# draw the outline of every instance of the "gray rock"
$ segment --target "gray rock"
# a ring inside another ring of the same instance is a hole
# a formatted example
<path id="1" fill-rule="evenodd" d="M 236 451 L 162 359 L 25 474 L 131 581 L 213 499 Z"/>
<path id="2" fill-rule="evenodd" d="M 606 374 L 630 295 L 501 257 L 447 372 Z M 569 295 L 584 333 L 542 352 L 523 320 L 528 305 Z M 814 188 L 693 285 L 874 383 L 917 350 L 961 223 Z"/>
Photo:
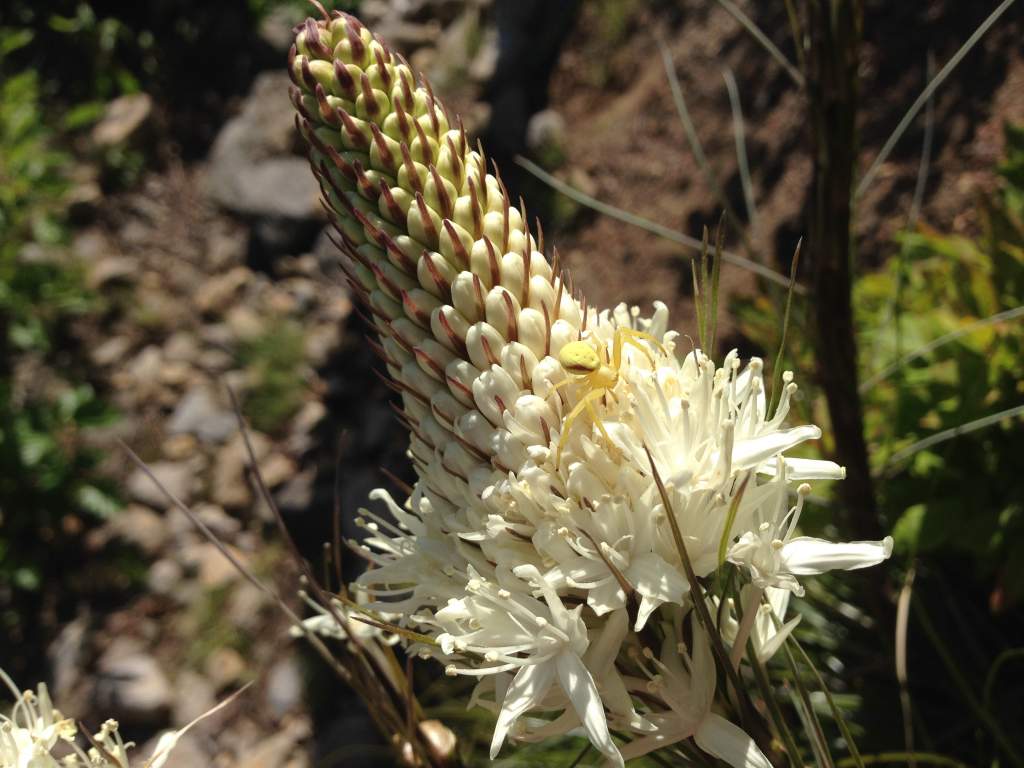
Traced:
<path id="1" fill-rule="evenodd" d="M 279 719 L 290 713 L 299 709 L 303 705 L 304 687 L 301 668 L 295 656 L 289 656 L 277 662 L 266 674 L 266 690 L 265 694 L 267 706 L 272 714 Z"/>
<path id="2" fill-rule="evenodd" d="M 148 555 L 153 556 L 161 551 L 169 539 L 169 531 L 165 518 L 147 507 L 136 504 L 130 504 L 110 520 L 104 527 L 110 538 L 118 538 L 136 546 Z"/>
<path id="3" fill-rule="evenodd" d="M 194 434 L 202 443 L 221 443 L 237 430 L 237 420 L 233 411 L 221 403 L 210 387 L 205 384 L 198 384 L 189 389 L 178 404 L 166 425 L 167 431 L 171 434 Z"/>
<path id="4" fill-rule="evenodd" d="M 147 579 L 147 585 L 150 591 L 160 596 L 175 596 L 178 587 L 184 575 L 183 569 L 174 559 L 164 558 L 154 562 L 150 567 Z"/>
<path id="5" fill-rule="evenodd" d="M 195 479 L 193 468 L 186 462 L 157 461 L 148 465 L 149 470 L 164 488 L 184 503 L 189 504 Z M 129 477 L 126 484 L 129 496 L 136 501 L 157 509 L 163 509 L 172 506 L 162 491 L 142 469 L 137 469 Z"/>
<path id="6" fill-rule="evenodd" d="M 214 201 L 228 210 L 245 215 L 274 216 L 295 219 L 322 219 L 321 209 L 317 202 L 319 190 L 305 160 L 293 155 L 297 142 L 294 126 L 294 110 L 288 98 L 289 80 L 286 74 L 276 72 L 259 75 L 245 101 L 243 111 L 225 125 L 212 146 L 207 184 Z"/>
<path id="7" fill-rule="evenodd" d="M 91 136 L 93 143 L 100 148 L 111 147 L 126 143 L 142 132 L 152 115 L 153 105 L 151 97 L 144 93 L 137 93 L 116 98 L 107 105 L 104 115 L 94 127 Z"/>
<path id="8" fill-rule="evenodd" d="M 206 677 L 192 670 L 186 669 L 177 675 L 174 683 L 175 693 L 171 716 L 171 720 L 174 727 L 179 728 L 183 727 L 212 709 L 217 703 L 215 688 Z M 204 730 L 204 722 L 194 727 Z M 208 724 L 209 720 L 203 721 Z"/>
<path id="9" fill-rule="evenodd" d="M 132 642 L 118 639 L 113 642 L 98 662 L 98 675 L 96 691 L 96 710 L 116 716 L 120 720 L 136 723 L 158 723 L 165 719 L 172 701 L 172 690 L 169 682 L 155 659 L 143 651 L 137 650 Z"/>

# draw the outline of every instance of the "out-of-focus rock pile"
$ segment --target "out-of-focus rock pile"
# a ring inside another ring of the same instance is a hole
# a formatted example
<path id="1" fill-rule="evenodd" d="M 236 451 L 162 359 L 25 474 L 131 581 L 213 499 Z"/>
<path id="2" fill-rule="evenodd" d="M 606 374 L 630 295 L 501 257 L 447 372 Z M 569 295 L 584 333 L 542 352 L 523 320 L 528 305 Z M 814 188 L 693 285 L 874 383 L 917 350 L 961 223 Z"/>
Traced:
<path id="1" fill-rule="evenodd" d="M 202 162 L 188 167 L 173 163 L 146 178 L 139 188 L 112 198 L 83 197 L 81 219 L 91 222 L 74 236 L 72 255 L 85 266 L 89 284 L 104 300 L 104 314 L 98 326 L 86 328 L 88 358 L 122 419 L 95 439 L 109 449 L 109 469 L 119 478 L 125 509 L 88 535 L 85 545 L 94 557 L 117 557 L 128 545 L 143 565 L 126 605 L 97 607 L 67 625 L 51 649 L 56 699 L 72 717 L 116 716 L 127 734 L 144 739 L 166 728 L 181 727 L 250 680 L 256 684 L 233 705 L 190 731 L 174 756 L 176 766 L 297 767 L 310 765 L 312 727 L 301 665 L 279 609 L 241 576 L 114 442 L 118 437 L 138 453 L 161 484 L 196 513 L 238 559 L 295 606 L 296 574 L 274 529 L 271 511 L 255 490 L 249 460 L 226 390 L 230 386 L 242 403 L 262 479 L 308 553 L 329 536 L 335 476 L 339 471 L 343 509 L 351 513 L 371 489 L 386 483 L 379 467 L 402 471 L 405 438 L 388 409 L 389 393 L 371 375 L 374 363 L 337 272 L 335 249 L 326 238 L 317 187 L 296 141 L 284 62 L 291 24 L 285 11 L 269 19 L 262 36 L 281 46 L 282 70 L 260 74 Z M 475 94 L 493 69 L 497 35 L 486 25 L 486 3 L 421 0 L 387 3 L 368 0 L 361 13 L 437 82 Z M 139 146 L 141 133 L 153 130 L 148 97 L 113 103 L 101 132 L 103 146 Z M 369 725 L 356 710 L 330 727 L 352 743 L 373 741 Z M 470 95 L 466 116 L 487 116 Z M 345 765 L 384 764 L 350 756 Z"/>

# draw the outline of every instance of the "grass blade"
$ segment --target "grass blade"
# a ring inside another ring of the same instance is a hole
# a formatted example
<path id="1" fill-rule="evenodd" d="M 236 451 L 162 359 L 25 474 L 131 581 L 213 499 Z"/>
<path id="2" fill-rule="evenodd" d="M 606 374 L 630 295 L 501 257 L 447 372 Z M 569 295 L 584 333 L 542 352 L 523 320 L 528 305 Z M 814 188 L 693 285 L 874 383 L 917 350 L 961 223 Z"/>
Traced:
<path id="1" fill-rule="evenodd" d="M 796 277 L 802 245 L 802 238 L 797 244 L 791 264 L 789 284 L 784 312 L 782 329 L 779 348 L 773 368 L 772 375 L 773 382 L 770 402 L 766 415 L 769 417 L 773 416 L 781 397 L 781 392 L 784 356 L 789 325 L 792 300 L 796 287 Z"/>
<path id="2" fill-rule="evenodd" d="M 796 85 L 803 89 L 805 83 L 804 77 L 760 28 L 756 23 L 745 14 L 730 0 L 716 0 L 720 5 L 742 25 L 755 39 L 783 68 Z"/>
<path id="3" fill-rule="evenodd" d="M 725 68 L 722 73 L 729 97 L 733 121 L 733 129 L 736 148 L 737 163 L 742 187 L 749 225 L 752 230 L 756 228 L 757 214 L 746 148 L 745 135 L 745 125 L 741 102 L 736 81 L 731 69 Z"/>
<path id="4" fill-rule="evenodd" d="M 549 186 L 565 195 L 579 204 L 620 221 L 642 229 L 663 238 L 698 252 L 701 248 L 701 241 L 640 216 L 610 205 L 580 191 L 549 173 L 533 162 L 521 156 L 517 156 L 516 163 Z M 721 255 L 724 261 L 744 269 L 785 288 L 789 285 L 788 279 L 780 273 L 740 255 L 724 250 Z M 794 290 L 799 295 L 807 295 L 807 289 L 803 286 L 797 285 Z"/>
<path id="5" fill-rule="evenodd" d="M 947 429 L 929 436 L 893 454 L 886 463 L 885 468 L 887 469 L 921 451 L 959 436 L 967 434 L 987 427 L 1006 419 L 1010 419 L 1024 413 L 1024 404 Z"/>
<path id="6" fill-rule="evenodd" d="M 975 321 L 939 337 L 932 341 L 918 347 L 900 357 L 894 362 L 867 378 L 859 387 L 861 393 L 868 391 L 875 385 L 888 377 L 913 360 L 924 357 L 936 349 L 963 336 L 990 325 L 1000 322 L 1012 320 L 1024 316 L 1024 307 L 1015 307 Z"/>

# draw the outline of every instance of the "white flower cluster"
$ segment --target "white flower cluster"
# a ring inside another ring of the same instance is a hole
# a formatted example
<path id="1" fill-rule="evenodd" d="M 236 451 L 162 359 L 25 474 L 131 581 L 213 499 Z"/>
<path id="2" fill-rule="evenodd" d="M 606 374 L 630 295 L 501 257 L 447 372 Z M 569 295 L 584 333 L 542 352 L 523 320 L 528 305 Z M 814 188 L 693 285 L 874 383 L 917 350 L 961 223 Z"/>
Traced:
<path id="1" fill-rule="evenodd" d="M 117 722 L 108 718 L 91 737 L 91 746 L 84 750 L 78 743 L 78 729 L 74 720 L 67 718 L 52 704 L 46 685 L 41 683 L 35 692 L 28 690 L 20 692 L 7 674 L 0 668 L 0 682 L 7 687 L 16 701 L 9 715 L 0 714 L 0 768 L 131 768 L 128 752 L 135 744 L 122 741 Z M 159 739 L 152 756 L 143 764 L 143 768 L 163 768 L 181 736 L 197 722 L 225 705 L 230 698 L 177 731 L 169 731 Z"/>
<path id="2" fill-rule="evenodd" d="M 548 354 L 539 358 L 520 343 L 507 344 L 473 384 L 475 403 L 499 402 L 492 419 L 468 410 L 457 455 L 494 457 L 452 464 L 453 451 L 438 449 L 420 465 L 421 479 L 404 508 L 379 491 L 395 522 L 364 509 L 362 523 L 371 534 L 359 548 L 374 565 L 359 581 L 378 600 L 373 609 L 399 613 L 401 621 L 436 640 L 415 649 L 444 663 L 449 674 L 481 677 L 472 701 L 498 713 L 491 752 L 494 758 L 507 736 L 533 741 L 581 728 L 612 765 L 691 736 L 706 751 L 734 765 L 769 765 L 749 735 L 711 710 L 717 674 L 706 633 L 691 618 L 691 590 L 670 517 L 674 519 L 696 578 L 708 577 L 728 560 L 750 579 L 741 606 L 751 612 L 745 629 L 728 600 L 717 631 L 740 644 L 737 663 L 750 636 L 759 659 L 768 660 L 796 622 L 777 630 L 771 611 L 783 622 L 788 593 L 803 594 L 797 577 L 876 564 L 890 555 L 891 540 L 841 544 L 795 535 L 809 486 L 799 481 L 843 478 L 843 469 L 832 462 L 785 457 L 787 450 L 821 435 L 817 426 L 783 427 L 796 386 L 787 372 L 776 413 L 769 415 L 760 359 L 743 366 L 733 351 L 718 368 L 701 350 L 678 351 L 676 334 L 664 332 L 668 313 L 662 304 L 649 322 L 620 307 L 613 313 L 588 313 L 573 302 L 564 334 L 551 329 Z M 622 747 L 613 742 L 611 730 L 633 738 Z"/>

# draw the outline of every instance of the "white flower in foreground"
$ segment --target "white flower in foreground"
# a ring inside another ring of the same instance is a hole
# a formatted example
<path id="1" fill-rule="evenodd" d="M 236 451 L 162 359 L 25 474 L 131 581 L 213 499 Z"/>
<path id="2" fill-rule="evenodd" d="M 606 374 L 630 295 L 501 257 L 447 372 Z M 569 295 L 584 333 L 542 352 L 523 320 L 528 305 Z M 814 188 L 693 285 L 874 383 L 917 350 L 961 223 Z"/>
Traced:
<path id="1" fill-rule="evenodd" d="M 567 611 L 558 595 L 533 565 L 517 568 L 516 577 L 527 581 L 542 594 L 543 603 L 528 594 L 515 593 L 484 580 L 472 570 L 466 588 L 468 597 L 453 601 L 436 613 L 434 621 L 445 631 L 437 639 L 446 654 L 470 653 L 483 658 L 485 666 L 465 668 L 450 665 L 445 669 L 448 674 L 485 675 L 517 670 L 501 701 L 490 750 L 491 760 L 496 757 L 509 731 L 522 715 L 541 704 L 556 681 L 581 722 L 591 742 L 616 765 L 622 766 L 622 760 L 609 732 L 602 702 L 593 678 L 581 659 L 589 644 L 586 627 L 580 617 L 583 605 Z"/>
<path id="2" fill-rule="evenodd" d="M 740 603 L 744 606 L 752 606 L 756 613 L 750 631 L 749 640 L 752 644 L 757 659 L 763 663 L 771 659 L 780 648 L 785 640 L 799 623 L 802 617 L 797 615 L 787 622 L 785 616 L 792 593 L 788 590 L 770 587 L 763 590 L 765 601 L 758 603 L 763 592 L 753 584 L 746 584 L 740 591 Z M 722 632 L 724 639 L 731 643 L 736 641 L 739 629 L 739 623 L 729 610 L 723 617 Z"/>
<path id="3" fill-rule="evenodd" d="M 739 727 L 712 711 L 716 686 L 716 671 L 707 634 L 697 621 L 691 621 L 693 637 L 691 654 L 687 654 L 685 647 L 671 636 L 665 639 L 659 660 L 646 648 L 643 655 L 655 669 L 643 668 L 650 680 L 645 684 L 638 680 L 634 682 L 643 686 L 643 692 L 656 695 L 670 710 L 648 716 L 657 725 L 657 732 L 633 740 L 621 750 L 624 759 L 628 760 L 692 737 L 701 750 L 724 761 L 735 768 L 771 768 L 771 764 L 749 735 Z"/>
<path id="4" fill-rule="evenodd" d="M 797 504 L 784 513 L 788 492 L 785 466 L 781 458 L 777 460 L 775 483 L 777 490 L 777 501 L 774 505 L 775 513 L 762 521 L 755 530 L 746 531 L 729 550 L 728 559 L 735 564 L 747 567 L 756 586 L 763 588 L 771 586 L 787 589 L 802 597 L 804 590 L 795 576 L 814 575 L 837 569 L 852 570 L 876 565 L 891 556 L 893 544 L 892 536 L 879 541 L 835 543 L 812 537 L 793 537 L 810 487 L 806 482 L 797 488 Z"/>
<path id="5" fill-rule="evenodd" d="M 66 718 L 53 706 L 44 683 L 38 686 L 38 694 L 28 690 L 20 693 L 8 675 L 0 668 L 0 680 L 14 694 L 16 701 L 10 717 L 0 715 L 0 768 L 131 768 L 128 752 L 135 744 L 122 741 L 116 720 L 108 719 L 92 737 L 93 745 L 85 752 L 76 742 L 78 731 L 73 720 Z M 230 697 L 179 730 L 166 733 L 160 738 L 152 756 L 143 764 L 141 768 L 163 768 L 181 736 L 201 720 L 224 707 L 249 687 L 245 686 Z M 51 752 L 59 747 L 64 756 L 58 759 Z"/>

